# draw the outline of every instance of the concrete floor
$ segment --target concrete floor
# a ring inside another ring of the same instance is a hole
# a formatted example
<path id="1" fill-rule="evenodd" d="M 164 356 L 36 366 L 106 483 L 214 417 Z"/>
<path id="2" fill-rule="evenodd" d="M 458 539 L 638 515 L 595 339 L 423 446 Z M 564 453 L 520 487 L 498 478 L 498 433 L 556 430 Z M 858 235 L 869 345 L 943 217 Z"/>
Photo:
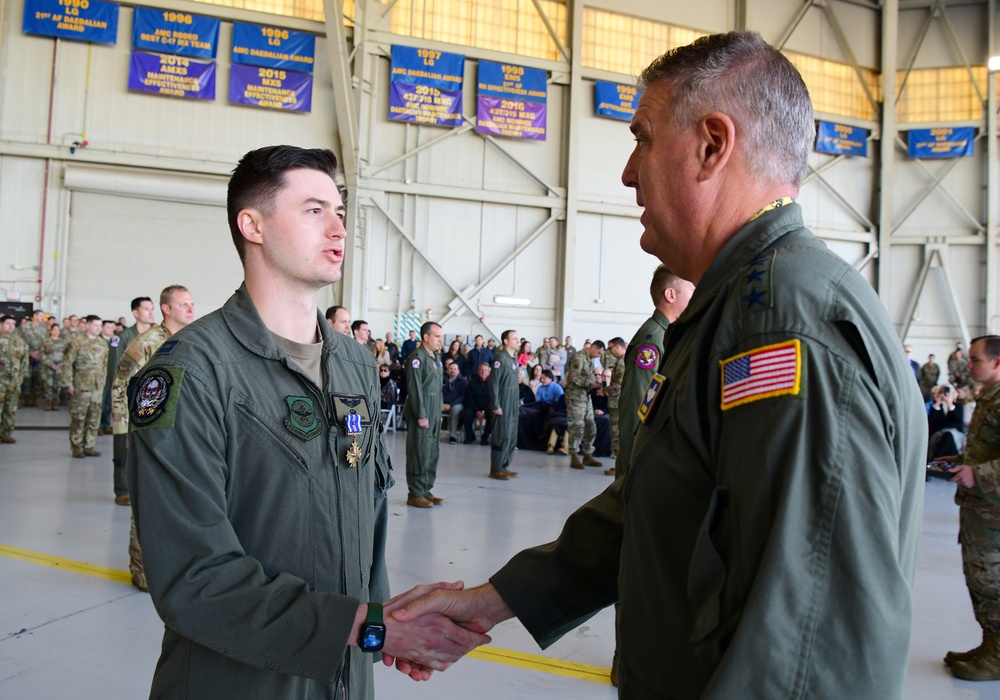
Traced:
<path id="1" fill-rule="evenodd" d="M 68 415 L 22 408 L 17 425 L 53 429 L 18 429 L 16 445 L 0 445 L 0 699 L 146 698 L 163 628 L 148 598 L 127 583 L 129 509 L 113 504 L 111 489 L 111 437 L 98 438 L 101 458 L 71 459 L 66 432 L 54 428 L 68 424 Z M 520 548 L 555 538 L 569 512 L 609 483 L 601 470 L 571 471 L 566 458 L 519 450 L 513 462 L 520 478 L 505 483 L 485 478 L 489 460 L 488 447 L 442 444 L 436 494 L 447 502 L 429 511 L 405 507 L 405 483 L 390 491 L 389 569 L 394 592 L 431 580 L 465 580 L 467 585 L 480 584 Z M 563 698 L 609 700 L 617 694 L 605 679 L 614 644 L 612 611 L 605 611 L 543 652 L 515 620 L 496 627 L 492 644 L 425 683 L 415 683 L 392 669 L 376 666 L 377 695 L 381 698 Z M 946 649 L 968 649 L 979 641 L 961 572 L 952 484 L 932 480 L 927 486 L 924 524 L 915 590 L 916 615 L 905 697 L 912 700 L 1000 699 L 1000 684 L 955 681 L 940 661 Z M 389 435 L 389 443 L 401 482 L 405 433 Z"/>

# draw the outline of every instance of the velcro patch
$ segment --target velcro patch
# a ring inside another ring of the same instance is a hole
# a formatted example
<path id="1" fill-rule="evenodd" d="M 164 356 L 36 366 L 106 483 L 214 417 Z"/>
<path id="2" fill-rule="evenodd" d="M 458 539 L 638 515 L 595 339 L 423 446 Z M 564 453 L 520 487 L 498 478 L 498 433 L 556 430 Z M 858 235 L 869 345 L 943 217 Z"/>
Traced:
<path id="1" fill-rule="evenodd" d="M 177 404 L 178 395 L 184 375 L 184 367 L 154 367 L 141 376 L 132 399 L 130 410 L 130 425 L 133 431 L 148 428 L 173 428 Z"/>
<path id="2" fill-rule="evenodd" d="M 721 398 L 722 411 L 747 403 L 783 395 L 798 395 L 800 391 L 803 362 L 801 342 L 797 339 L 765 346 L 729 358 L 719 362 L 722 381 Z"/>
<path id="3" fill-rule="evenodd" d="M 174 348 L 179 341 L 177 340 L 168 340 L 163 343 L 158 350 L 156 354 L 161 355 L 169 354 Z"/>
<path id="4" fill-rule="evenodd" d="M 415 369 L 419 368 L 420 366 L 420 360 L 415 358 L 411 361 L 411 367 Z"/>
<path id="5" fill-rule="evenodd" d="M 655 368 L 658 364 L 659 358 L 659 352 L 655 345 L 646 344 L 639 347 L 636 354 L 635 365 L 641 369 L 647 370 Z"/>

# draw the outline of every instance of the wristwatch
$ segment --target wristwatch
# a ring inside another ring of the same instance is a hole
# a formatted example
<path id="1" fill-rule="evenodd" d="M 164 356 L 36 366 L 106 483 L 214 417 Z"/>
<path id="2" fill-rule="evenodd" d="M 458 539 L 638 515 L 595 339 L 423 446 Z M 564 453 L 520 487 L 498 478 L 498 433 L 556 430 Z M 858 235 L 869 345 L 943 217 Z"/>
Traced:
<path id="1" fill-rule="evenodd" d="M 386 628 L 383 622 L 383 607 L 381 603 L 368 603 L 368 609 L 366 618 L 360 629 L 358 644 L 361 651 L 374 653 L 382 650 L 385 640 Z"/>

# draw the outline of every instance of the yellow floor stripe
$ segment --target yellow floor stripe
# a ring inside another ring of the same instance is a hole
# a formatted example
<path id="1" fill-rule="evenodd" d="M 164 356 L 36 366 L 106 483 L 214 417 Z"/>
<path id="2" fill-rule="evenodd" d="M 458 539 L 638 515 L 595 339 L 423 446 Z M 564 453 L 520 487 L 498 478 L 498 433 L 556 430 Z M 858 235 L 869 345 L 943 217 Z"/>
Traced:
<path id="1" fill-rule="evenodd" d="M 469 657 L 542 672 L 604 684 L 610 684 L 607 668 L 593 666 L 532 654 L 488 646 L 483 646 L 471 652 Z M 0 544 L 0 555 L 18 560 L 57 568 L 72 572 L 127 584 L 131 583 L 130 572 L 113 569 Z"/>
<path id="2" fill-rule="evenodd" d="M 131 576 L 129 572 L 109 568 L 64 558 L 44 554 L 0 544 L 0 555 L 23 561 L 58 568 L 75 573 L 87 575 L 108 580 L 130 584 Z"/>

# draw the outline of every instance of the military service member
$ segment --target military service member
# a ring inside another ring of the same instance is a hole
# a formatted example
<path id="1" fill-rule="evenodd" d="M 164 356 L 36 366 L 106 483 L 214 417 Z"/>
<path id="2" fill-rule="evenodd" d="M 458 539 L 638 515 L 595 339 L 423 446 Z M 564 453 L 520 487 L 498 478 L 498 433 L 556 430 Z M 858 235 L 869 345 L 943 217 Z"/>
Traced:
<path id="1" fill-rule="evenodd" d="M 816 130 L 808 90 L 791 62 L 754 32 L 738 31 L 700 38 L 657 59 L 641 74 L 643 92 L 631 123 L 637 143 L 622 176 L 643 209 L 641 247 L 698 287 L 686 312 L 669 327 L 654 384 L 647 389 L 627 475 L 572 514 L 556 542 L 520 553 L 479 589 L 435 591 L 392 615 L 401 621 L 436 609 L 482 632 L 515 614 L 543 647 L 618 600 L 619 692 L 621 698 L 811 698 L 902 698 L 912 619 L 911 597 L 923 500 L 927 420 L 891 319 L 868 282 L 803 226 L 801 208 L 792 201 L 807 170 Z"/>
<path id="2" fill-rule="evenodd" d="M 654 305 L 654 313 L 638 330 L 627 347 L 624 360 L 619 370 L 621 389 L 619 399 L 619 445 L 614 468 L 606 470 L 606 474 L 621 477 L 626 473 L 631 454 L 635 430 L 639 422 L 638 411 L 647 388 L 656 371 L 663 353 L 663 338 L 669 324 L 676 320 L 686 308 L 694 291 L 694 285 L 672 273 L 667 266 L 660 264 L 654 272 L 650 287 L 650 295 Z"/>
<path id="3" fill-rule="evenodd" d="M 951 480 L 959 483 L 954 501 L 960 506 L 960 539 L 965 577 L 977 621 L 982 628 L 983 640 L 980 646 L 967 652 L 949 652 L 944 659 L 956 677 L 975 681 L 1000 680 L 1000 569 L 997 564 L 997 553 L 1000 549 L 998 526 L 1000 522 L 1000 395 L 1000 336 L 992 335 L 974 339 L 969 345 L 969 377 L 983 384 L 969 428 L 965 451 L 960 455 L 945 460 L 958 463 L 950 470 L 957 474 Z"/>
<path id="4" fill-rule="evenodd" d="M 125 434 L 114 429 L 113 393 L 114 381 L 120 358 L 130 342 L 150 328 L 155 321 L 155 313 L 152 301 L 149 297 L 137 297 L 131 301 L 131 311 L 135 319 L 134 324 L 117 332 L 111 339 L 110 343 L 105 391 L 111 410 L 110 422 L 113 436 L 113 480 L 116 497 L 123 493 L 127 498 L 127 488 L 124 468 Z"/>
<path id="5" fill-rule="evenodd" d="M 602 358 L 602 363 L 606 372 L 610 370 L 610 380 L 604 388 L 604 392 L 607 397 L 611 438 L 612 457 L 616 457 L 619 449 L 619 399 L 621 387 L 621 379 L 624 367 L 624 357 L 627 348 L 624 339 L 620 337 L 615 337 L 608 342 L 608 347 Z M 618 380 L 614 379 L 617 374 Z"/>
<path id="6" fill-rule="evenodd" d="M 39 361 L 42 378 L 42 394 L 44 406 L 44 410 L 58 410 L 60 403 L 60 393 L 62 388 L 61 373 L 61 366 L 63 359 L 63 354 L 70 339 L 62 336 L 62 332 L 58 323 L 52 323 L 49 328 L 49 335 L 43 342 L 39 351 Z"/>
<path id="7" fill-rule="evenodd" d="M 48 330 L 45 312 L 37 308 L 26 321 L 18 330 L 28 347 L 29 351 L 29 375 L 24 382 L 22 394 L 25 407 L 35 407 L 39 405 L 39 399 L 42 394 L 42 377 L 39 353 L 42 344 L 48 336 Z"/>
<path id="8" fill-rule="evenodd" d="M 15 424 L 15 417 L 23 383 L 29 374 L 29 354 L 28 345 L 16 331 L 17 326 L 14 316 L 5 315 L 0 320 L 0 443 L 15 443 L 16 439 L 12 435 Z"/>
<path id="9" fill-rule="evenodd" d="M 491 457 L 489 477 L 494 479 L 505 480 L 516 477 L 518 473 L 509 469 L 517 443 L 519 411 L 518 367 L 516 357 L 520 341 L 518 333 L 514 330 L 505 330 L 501 336 L 501 345 L 495 351 L 488 380 L 490 395 L 490 409 L 493 415 L 492 431 L 490 435 Z"/>
<path id="10" fill-rule="evenodd" d="M 440 357 L 443 340 L 443 332 L 439 323 L 425 322 L 420 329 L 421 343 L 405 361 L 407 396 L 404 406 L 404 414 L 408 427 L 406 441 L 406 477 L 408 492 L 407 505 L 427 509 L 444 501 L 433 495 L 431 491 L 435 483 L 439 453 L 442 405 L 442 363 Z"/>
<path id="11" fill-rule="evenodd" d="M 346 210 L 334 179 L 337 160 L 329 150 L 271 146 L 244 155 L 230 179 L 227 204 L 231 233 L 245 271 L 244 283 L 222 308 L 172 335 L 138 376 L 130 404 L 129 487 L 151 595 L 158 613 L 168 621 L 150 695 L 208 700 L 223 697 L 372 699 L 374 654 L 381 652 L 417 679 L 444 668 L 486 637 L 458 627 L 440 616 L 405 624 L 381 616 L 389 593 L 384 554 L 390 463 L 379 415 L 380 392 L 374 360 L 364 347 L 331 329 L 316 308 L 318 291 L 340 279 L 344 251 Z"/>
<path id="12" fill-rule="evenodd" d="M 73 338 L 66 347 L 61 368 L 63 385 L 70 396 L 70 444 L 73 457 L 100 456 L 100 452 L 95 449 L 96 437 L 98 433 L 109 344 L 100 336 L 102 321 L 97 315 L 89 315 L 84 322 L 84 332 Z"/>
<path id="13" fill-rule="evenodd" d="M 575 469 L 582 469 L 586 466 L 600 466 L 603 464 L 593 457 L 594 445 L 596 437 L 596 426 L 590 390 L 599 387 L 600 383 L 595 380 L 594 359 L 601 356 L 605 348 L 604 343 L 598 340 L 572 355 L 568 363 L 564 384 L 567 415 L 567 430 L 571 461 L 570 466 Z M 584 452 L 582 462 L 577 452 Z"/>

